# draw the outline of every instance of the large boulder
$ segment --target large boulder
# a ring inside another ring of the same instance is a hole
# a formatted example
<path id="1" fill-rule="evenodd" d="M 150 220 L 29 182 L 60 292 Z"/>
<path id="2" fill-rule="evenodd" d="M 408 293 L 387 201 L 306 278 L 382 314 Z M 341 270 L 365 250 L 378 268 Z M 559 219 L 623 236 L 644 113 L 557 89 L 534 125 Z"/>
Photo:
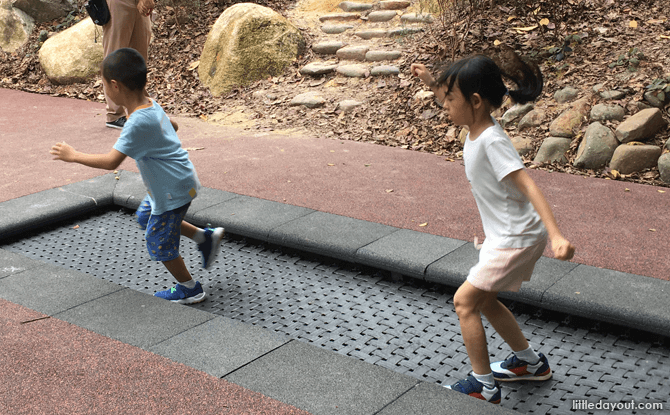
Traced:
<path id="1" fill-rule="evenodd" d="M 613 132 L 607 127 L 598 122 L 594 122 L 587 127 L 582 141 L 579 146 L 574 163 L 574 167 L 589 169 L 597 169 L 606 165 L 611 159 L 619 143 L 616 138 Z"/>
<path id="2" fill-rule="evenodd" d="M 616 128 L 616 136 L 621 143 L 627 143 L 633 141 L 642 141 L 647 140 L 654 136 L 661 129 L 666 126 L 666 122 L 663 118 L 661 110 L 657 108 L 648 108 L 640 111 L 624 121 Z"/>
<path id="3" fill-rule="evenodd" d="M 57 84 L 67 84 L 83 82 L 99 74 L 101 61 L 103 60 L 102 29 L 94 24 L 90 18 L 86 18 L 78 23 L 46 40 L 39 52 L 39 60 L 42 67 L 51 82 Z"/>
<path id="4" fill-rule="evenodd" d="M 75 10 L 75 6 L 72 0 L 14 0 L 13 5 L 14 7 L 23 11 L 34 19 L 38 24 L 67 16 L 69 13 Z"/>
<path id="5" fill-rule="evenodd" d="M 617 171 L 622 174 L 628 174 L 641 171 L 645 169 L 656 167 L 662 152 L 661 148 L 655 145 L 631 145 L 630 144 L 618 146 L 614 153 L 610 162 L 610 168 Z"/>
<path id="6" fill-rule="evenodd" d="M 219 96 L 228 92 L 236 86 L 247 85 L 255 81 L 279 74 L 300 55 L 305 51 L 305 41 L 299 29 L 282 16 L 269 8 L 250 3 L 241 3 L 230 7 L 218 18 L 208 36 L 202 52 L 198 71 L 201 82 L 208 87 L 213 95 Z"/>
<path id="7" fill-rule="evenodd" d="M 0 50 L 10 53 L 15 51 L 25 45 L 28 41 L 29 37 L 35 26 L 34 20 L 24 12 L 13 7 L 9 1 L 5 0 L 0 0 Z"/>

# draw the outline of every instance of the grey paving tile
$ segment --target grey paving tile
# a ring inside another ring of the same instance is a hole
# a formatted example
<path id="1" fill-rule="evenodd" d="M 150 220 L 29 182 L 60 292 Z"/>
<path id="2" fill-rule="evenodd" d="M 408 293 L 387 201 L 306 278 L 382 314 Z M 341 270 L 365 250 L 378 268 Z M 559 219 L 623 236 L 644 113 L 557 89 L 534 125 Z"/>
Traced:
<path id="1" fill-rule="evenodd" d="M 579 265 L 552 286 L 541 300 L 547 308 L 619 324 L 625 321 L 630 326 L 664 335 L 670 334 L 670 287 L 667 281 L 631 274 L 583 265 Z"/>
<path id="2" fill-rule="evenodd" d="M 489 415 L 518 414 L 520 413 L 497 405 L 493 405 L 470 397 L 460 393 L 448 390 L 440 385 L 430 383 L 422 382 L 378 413 L 378 415 L 404 415 L 413 414 L 450 415 L 454 414 L 463 415 Z"/>
<path id="3" fill-rule="evenodd" d="M 51 189 L 0 203 L 0 240 L 58 221 L 70 218 L 95 209 L 98 207 L 92 198 L 74 194 L 60 188 Z"/>
<path id="4" fill-rule="evenodd" d="M 53 315 L 117 291 L 125 290 L 122 286 L 95 278 L 80 272 L 43 263 L 41 266 L 29 268 L 22 272 L 0 279 L 0 297 L 13 302 L 46 314 Z"/>
<path id="5" fill-rule="evenodd" d="M 214 318 L 212 314 L 167 301 L 153 296 L 129 289 L 124 289 L 54 315 L 58 318 L 105 336 L 142 348 L 146 349 Z"/>
<path id="6" fill-rule="evenodd" d="M 194 218 L 195 214 L 203 210 L 219 204 L 239 196 L 238 194 L 228 192 L 212 188 L 202 187 L 198 193 L 197 197 L 193 200 L 186 216 L 187 220 L 195 222 Z"/>
<path id="7" fill-rule="evenodd" d="M 44 262 L 39 260 L 31 259 L 23 255 L 15 253 L 2 249 L 0 249 L 0 279 L 22 272 L 28 269 L 44 265 Z"/>
<path id="8" fill-rule="evenodd" d="M 120 171 L 117 175 L 119 178 L 113 192 L 113 204 L 132 209 L 137 209 L 147 193 L 146 187 L 143 182 L 139 173 L 124 171 Z"/>
<path id="9" fill-rule="evenodd" d="M 376 366 L 296 341 L 293 341 L 223 378 L 234 383 L 305 410 L 315 415 L 323 415 L 336 414 L 340 415 L 369 414 L 375 413 L 413 387 L 418 381 L 407 376 Z"/>
<path id="10" fill-rule="evenodd" d="M 290 337 L 224 317 L 217 317 L 196 327 L 190 329 L 148 349 L 150 351 L 220 378 L 290 341 Z"/>
<path id="11" fill-rule="evenodd" d="M 426 271 L 426 275 L 425 280 L 454 287 L 460 286 L 466 279 L 470 268 L 478 262 L 479 251 L 475 249 L 473 243 L 469 242 L 459 247 L 437 261 L 429 265 Z"/>
<path id="12" fill-rule="evenodd" d="M 465 242 L 453 239 L 405 229 L 400 229 L 359 249 L 356 253 L 357 262 L 414 277 L 423 279 L 427 267 L 431 264 L 464 244 Z"/>
<path id="13" fill-rule="evenodd" d="M 250 237 L 264 241 L 268 241 L 268 236 L 272 229 L 314 212 L 310 209 L 247 196 L 237 196 L 211 207 L 198 211 L 194 216 L 194 220 L 200 223 L 208 222 L 216 226 L 221 226 L 231 233 Z"/>
<path id="14" fill-rule="evenodd" d="M 94 178 L 62 186 L 60 189 L 75 194 L 92 198 L 98 206 L 107 206 L 113 204 L 113 193 L 118 180 L 116 180 L 117 175 L 113 173 L 109 173 Z"/>
<path id="15" fill-rule="evenodd" d="M 356 262 L 356 252 L 361 248 L 373 242 L 398 230 L 394 227 L 317 211 L 299 219 L 273 229 L 270 233 L 269 241 L 278 244 L 351 262 Z"/>

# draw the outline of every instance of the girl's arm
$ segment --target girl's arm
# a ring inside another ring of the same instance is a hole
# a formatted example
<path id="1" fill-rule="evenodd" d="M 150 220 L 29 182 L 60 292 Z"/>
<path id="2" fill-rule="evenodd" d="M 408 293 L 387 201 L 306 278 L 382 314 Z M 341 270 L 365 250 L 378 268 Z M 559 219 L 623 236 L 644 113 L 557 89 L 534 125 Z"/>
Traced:
<path id="1" fill-rule="evenodd" d="M 108 154 L 87 154 L 76 151 L 73 147 L 64 142 L 60 142 L 53 146 L 49 154 L 55 155 L 54 160 L 61 160 L 67 162 L 75 162 L 90 167 L 108 170 L 114 170 L 121 164 L 126 157 L 126 155 L 113 148 Z"/>
<path id="2" fill-rule="evenodd" d="M 436 81 L 432 75 L 423 64 L 418 64 L 414 63 L 416 64 L 412 64 L 410 70 L 412 75 L 416 76 L 420 79 L 428 86 L 434 94 L 439 104 L 442 105 L 444 101 L 445 97 L 444 90 L 437 85 Z"/>
<path id="3" fill-rule="evenodd" d="M 514 182 L 517 187 L 530 201 L 538 213 L 548 232 L 555 258 L 562 260 L 570 260 L 574 255 L 575 247 L 566 239 L 561 234 L 551 209 L 546 200 L 542 192 L 525 170 L 524 168 L 511 173 L 507 176 Z"/>

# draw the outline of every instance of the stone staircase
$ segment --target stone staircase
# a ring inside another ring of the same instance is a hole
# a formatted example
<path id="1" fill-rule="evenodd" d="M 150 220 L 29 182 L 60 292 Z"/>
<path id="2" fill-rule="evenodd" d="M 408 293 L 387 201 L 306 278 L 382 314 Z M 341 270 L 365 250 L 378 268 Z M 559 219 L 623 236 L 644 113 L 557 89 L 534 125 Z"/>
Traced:
<path id="1" fill-rule="evenodd" d="M 341 12 L 321 14 L 316 25 L 312 47 L 315 59 L 300 69 L 300 73 L 305 77 L 322 78 L 328 74 L 335 72 L 338 78 L 361 78 L 391 76 L 397 76 L 400 72 L 399 67 L 394 63 L 403 56 L 401 41 L 402 37 L 423 31 L 424 24 L 433 22 L 433 17 L 427 13 L 408 12 L 412 2 L 405 0 L 383 0 L 371 3 L 344 1 L 337 5 Z M 291 101 L 290 105 L 315 108 L 325 105 L 327 101 L 322 91 L 313 90 L 298 95 Z M 351 97 L 338 102 L 338 109 L 346 112 L 364 103 Z M 335 78 L 335 84 L 347 82 Z"/>

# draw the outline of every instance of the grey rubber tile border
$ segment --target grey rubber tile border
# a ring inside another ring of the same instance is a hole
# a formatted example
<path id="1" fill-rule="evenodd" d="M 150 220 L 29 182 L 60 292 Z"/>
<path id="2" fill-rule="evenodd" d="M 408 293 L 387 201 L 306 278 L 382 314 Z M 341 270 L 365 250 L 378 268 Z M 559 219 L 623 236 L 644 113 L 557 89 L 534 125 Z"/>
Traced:
<path id="1" fill-rule="evenodd" d="M 25 271 L 25 270 L 46 265 L 43 261 L 36 260 L 28 258 L 22 255 L 1 249 L 0 250 L 0 279 Z"/>
<path id="2" fill-rule="evenodd" d="M 200 226 L 209 224 L 226 227 L 227 232 L 354 263 L 372 266 L 411 277 L 454 287 L 458 287 L 465 279 L 470 268 L 477 262 L 478 254 L 471 243 L 365 221 L 203 187 L 188 213 L 187 219 Z M 670 332 L 670 297 L 667 292 L 670 282 L 551 259 L 543 257 L 537 264 L 533 279 L 517 293 L 502 293 L 502 297 L 542 307 L 611 322 L 664 335 Z M 65 219 L 110 204 L 136 209 L 145 194 L 145 188 L 138 173 L 123 171 L 0 203 L 0 240 L 54 221 Z M 610 282 L 612 275 L 629 286 L 639 287 L 632 296 L 618 295 L 616 286 Z"/>

